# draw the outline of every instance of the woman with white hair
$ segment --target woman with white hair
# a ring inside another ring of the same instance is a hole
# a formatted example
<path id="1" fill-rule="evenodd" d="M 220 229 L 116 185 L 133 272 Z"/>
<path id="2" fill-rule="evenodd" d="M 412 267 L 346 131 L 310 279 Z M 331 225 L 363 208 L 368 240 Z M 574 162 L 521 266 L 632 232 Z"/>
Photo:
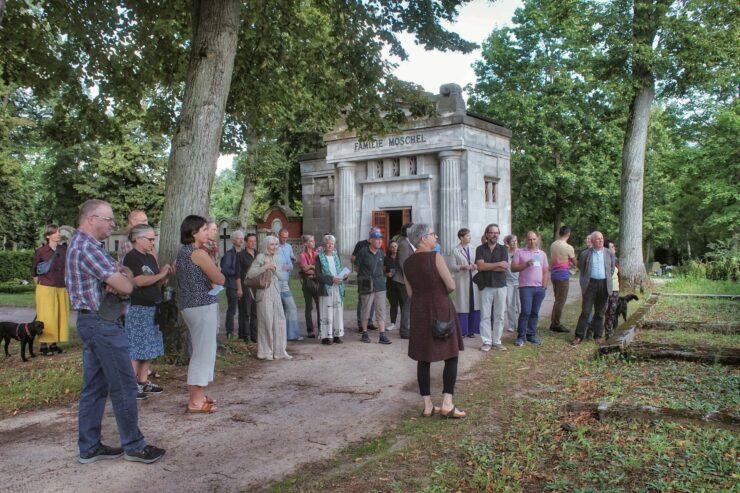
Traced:
<path id="1" fill-rule="evenodd" d="M 287 341 L 286 326 L 286 321 L 283 309 L 279 285 L 280 280 L 277 273 L 278 265 L 277 253 L 279 241 L 275 236 L 267 236 L 264 241 L 264 251 L 255 258 L 246 275 L 247 280 L 256 278 L 266 271 L 271 272 L 271 281 L 269 286 L 263 289 L 255 289 L 255 296 L 257 307 L 258 333 L 258 351 L 257 358 L 262 360 L 291 359 L 286 350 Z"/>
<path id="2" fill-rule="evenodd" d="M 348 273 L 342 276 L 341 262 L 338 253 L 334 251 L 336 240 L 333 235 L 328 234 L 323 237 L 324 247 L 322 252 L 318 254 L 315 266 L 316 278 L 319 284 L 318 290 L 319 296 L 319 331 L 322 345 L 342 344 L 341 338 L 344 334 L 343 321 L 343 300 L 345 293 L 344 280 L 348 277 Z"/>

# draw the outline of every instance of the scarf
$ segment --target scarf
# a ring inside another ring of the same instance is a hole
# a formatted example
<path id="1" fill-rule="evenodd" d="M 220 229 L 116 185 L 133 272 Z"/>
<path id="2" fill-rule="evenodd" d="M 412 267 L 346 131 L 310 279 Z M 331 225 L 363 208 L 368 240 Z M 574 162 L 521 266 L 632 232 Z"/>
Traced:
<path id="1" fill-rule="evenodd" d="M 329 267 L 328 260 L 327 256 L 322 251 L 318 256 L 319 262 L 321 263 L 322 271 L 326 273 L 330 273 L 331 271 Z M 335 269 L 337 273 L 341 273 L 341 268 L 339 256 L 335 251 L 332 259 L 334 259 Z M 343 299 L 345 294 L 345 287 L 343 282 L 338 284 L 340 295 Z"/>

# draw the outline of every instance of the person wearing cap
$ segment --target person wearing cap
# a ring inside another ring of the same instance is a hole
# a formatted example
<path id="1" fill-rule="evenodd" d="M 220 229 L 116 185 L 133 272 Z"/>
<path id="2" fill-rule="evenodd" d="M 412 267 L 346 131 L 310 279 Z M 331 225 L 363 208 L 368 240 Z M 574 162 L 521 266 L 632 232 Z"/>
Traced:
<path id="1" fill-rule="evenodd" d="M 381 248 L 383 240 L 383 234 L 374 229 L 369 235 L 367 248 L 360 250 L 357 255 L 358 275 L 358 286 L 364 284 L 368 286 L 368 292 L 360 291 L 362 342 L 369 343 L 370 339 L 368 333 L 368 322 L 371 317 L 371 311 L 374 311 L 374 319 L 379 330 L 379 344 L 392 344 L 385 332 L 386 290 L 384 270 L 384 256 Z"/>

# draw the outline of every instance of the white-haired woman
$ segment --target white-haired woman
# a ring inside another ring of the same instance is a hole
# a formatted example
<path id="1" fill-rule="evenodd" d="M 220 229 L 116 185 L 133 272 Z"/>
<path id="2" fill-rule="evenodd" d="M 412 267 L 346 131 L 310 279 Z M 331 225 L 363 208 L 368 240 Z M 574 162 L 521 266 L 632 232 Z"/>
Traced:
<path id="1" fill-rule="evenodd" d="M 150 225 L 135 225 L 128 234 L 133 248 L 123 257 L 123 265 L 132 270 L 135 286 L 131 296 L 131 303 L 125 319 L 125 328 L 129 343 L 129 349 L 138 387 L 137 399 L 143 399 L 149 394 L 161 393 L 163 389 L 148 380 L 148 371 L 151 360 L 164 354 L 162 334 L 155 320 L 156 307 L 162 300 L 160 287 L 175 270 L 167 263 L 160 269 L 153 254 L 156 238 L 155 230 Z"/>
<path id="2" fill-rule="evenodd" d="M 276 237 L 268 236 L 264 242 L 264 251 L 255 258 L 246 275 L 247 280 L 256 278 L 266 271 L 271 272 L 271 283 L 266 289 L 255 289 L 255 296 L 257 307 L 258 333 L 258 351 L 257 358 L 262 360 L 291 359 L 286 350 L 287 341 L 286 328 L 286 322 L 281 298 L 277 268 L 278 263 L 277 252 L 279 241 Z"/>
<path id="3" fill-rule="evenodd" d="M 319 334 L 322 344 L 329 345 L 333 343 L 341 345 L 344 333 L 343 320 L 343 300 L 345 293 L 344 281 L 349 273 L 343 275 L 339 255 L 334 251 L 336 240 L 333 235 L 328 234 L 323 237 L 324 248 L 322 252 L 318 254 L 315 266 L 316 278 L 319 284 L 318 290 L 319 294 Z"/>

